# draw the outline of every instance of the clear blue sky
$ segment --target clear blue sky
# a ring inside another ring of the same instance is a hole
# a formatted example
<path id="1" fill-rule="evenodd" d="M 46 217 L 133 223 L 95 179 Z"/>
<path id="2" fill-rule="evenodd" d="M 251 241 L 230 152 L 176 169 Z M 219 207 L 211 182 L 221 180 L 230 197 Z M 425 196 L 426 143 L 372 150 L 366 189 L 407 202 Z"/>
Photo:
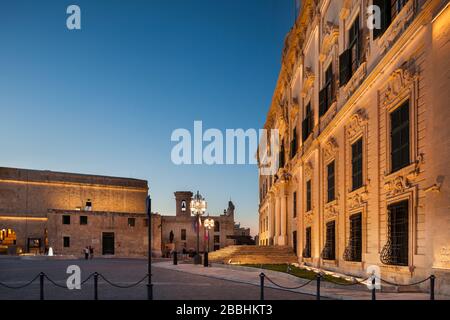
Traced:
<path id="1" fill-rule="evenodd" d="M 82 0 L 26 1 L 0 1 L 0 166 L 15 167 L 130 177 L 148 180 L 155 211 L 165 214 L 173 214 L 175 209 L 173 192 L 177 190 L 199 190 L 207 198 L 210 214 L 217 214 L 223 211 L 230 197 L 236 205 L 237 220 L 257 231 L 258 209 L 258 190 L 257 169 L 255 165 L 227 166 L 176 166 L 171 162 L 170 153 L 175 143 L 170 141 L 172 130 L 179 128 L 193 129 L 193 120 L 202 120 L 204 128 L 259 128 L 263 125 L 278 75 L 284 38 L 294 21 L 294 0 Z M 66 27 L 66 7 L 71 4 L 80 5 L 82 13 L 82 31 L 69 31 Z"/>

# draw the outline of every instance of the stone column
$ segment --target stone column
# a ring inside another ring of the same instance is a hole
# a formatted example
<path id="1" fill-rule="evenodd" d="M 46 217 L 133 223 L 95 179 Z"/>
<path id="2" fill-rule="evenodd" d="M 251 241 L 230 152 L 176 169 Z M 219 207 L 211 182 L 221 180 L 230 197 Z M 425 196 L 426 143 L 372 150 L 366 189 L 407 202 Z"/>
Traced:
<path id="1" fill-rule="evenodd" d="M 278 239 L 281 231 L 280 220 L 280 199 L 278 195 L 276 195 L 275 198 L 275 227 L 274 244 L 277 245 L 278 245 Z"/>
<path id="2" fill-rule="evenodd" d="M 269 200 L 269 206 L 268 211 L 269 209 L 268 216 L 269 222 L 268 233 L 269 245 L 272 245 L 274 241 L 275 231 L 275 215 L 274 200 L 272 196 L 271 196 Z"/>
<path id="3" fill-rule="evenodd" d="M 286 192 L 282 192 L 281 197 L 281 214 L 280 224 L 281 226 L 280 231 L 281 231 L 279 239 L 279 245 L 287 245 L 287 194 L 284 193 Z"/>

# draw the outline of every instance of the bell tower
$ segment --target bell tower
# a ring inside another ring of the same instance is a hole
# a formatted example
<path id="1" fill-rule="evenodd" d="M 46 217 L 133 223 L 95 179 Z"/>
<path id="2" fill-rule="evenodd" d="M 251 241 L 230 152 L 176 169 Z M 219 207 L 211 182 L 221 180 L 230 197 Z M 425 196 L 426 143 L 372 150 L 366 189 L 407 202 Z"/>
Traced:
<path id="1" fill-rule="evenodd" d="M 176 202 L 176 216 L 189 216 L 191 215 L 190 204 L 193 194 L 192 192 L 188 191 L 178 191 L 174 193 Z"/>

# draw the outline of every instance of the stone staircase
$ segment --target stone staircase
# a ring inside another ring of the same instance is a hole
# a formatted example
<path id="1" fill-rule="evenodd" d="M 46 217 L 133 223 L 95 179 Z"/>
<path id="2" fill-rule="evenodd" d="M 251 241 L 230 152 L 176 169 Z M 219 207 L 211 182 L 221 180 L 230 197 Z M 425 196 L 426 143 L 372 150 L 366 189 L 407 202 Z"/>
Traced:
<path id="1" fill-rule="evenodd" d="M 211 262 L 228 264 L 275 264 L 298 263 L 298 258 L 294 253 L 292 248 L 287 246 L 257 246 L 245 245 L 239 246 L 235 245 L 233 246 L 229 246 L 219 250 L 209 253 L 209 259 Z"/>

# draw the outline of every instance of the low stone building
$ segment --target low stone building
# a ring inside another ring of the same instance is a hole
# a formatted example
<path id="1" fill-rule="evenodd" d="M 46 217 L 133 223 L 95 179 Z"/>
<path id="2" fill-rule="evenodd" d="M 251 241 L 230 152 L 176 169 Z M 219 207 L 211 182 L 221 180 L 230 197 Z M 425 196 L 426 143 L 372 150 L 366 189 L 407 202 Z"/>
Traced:
<path id="1" fill-rule="evenodd" d="M 93 246 L 95 255 L 137 256 L 147 254 L 148 243 L 147 232 L 146 198 L 148 193 L 148 181 L 133 179 L 44 171 L 9 168 L 0 168 L 0 252 L 13 254 L 22 253 L 45 253 L 51 246 L 55 254 L 66 254 L 81 255 L 85 246 Z M 161 219 L 160 215 L 152 215 L 152 224 L 153 230 L 152 247 L 155 255 L 159 255 L 161 251 L 160 231 Z"/>

